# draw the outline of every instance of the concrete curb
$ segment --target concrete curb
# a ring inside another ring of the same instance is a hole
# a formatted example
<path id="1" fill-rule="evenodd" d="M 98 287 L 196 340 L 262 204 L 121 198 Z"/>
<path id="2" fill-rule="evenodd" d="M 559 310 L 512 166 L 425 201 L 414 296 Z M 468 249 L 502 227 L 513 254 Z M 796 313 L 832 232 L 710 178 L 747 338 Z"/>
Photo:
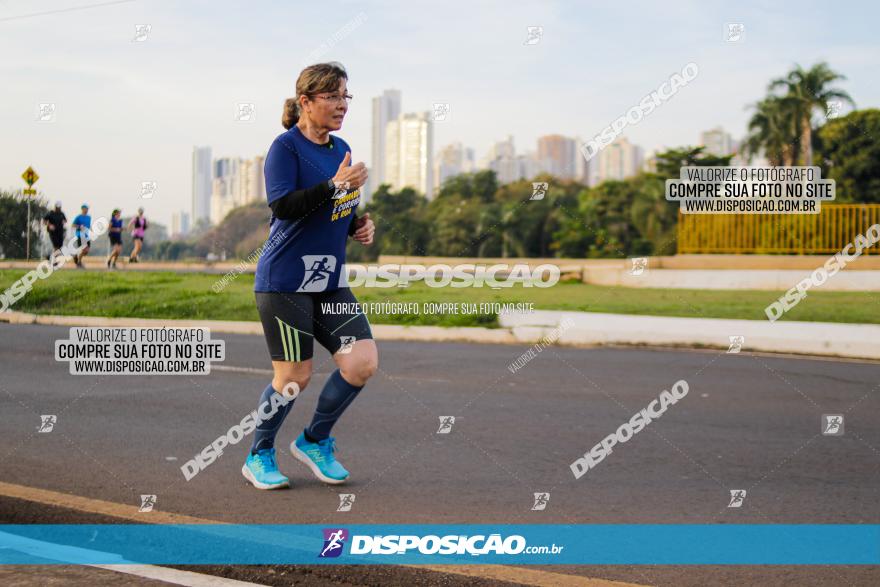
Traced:
<path id="1" fill-rule="evenodd" d="M 441 342 L 466 342 L 490 344 L 533 344 L 546 340 L 559 345 L 576 347 L 629 345 L 651 347 L 730 348 L 730 336 L 745 336 L 742 352 L 750 351 L 880 360 L 880 325 L 791 322 L 666 317 L 554 311 L 537 311 L 527 314 L 500 314 L 499 319 L 502 328 L 377 325 L 371 326 L 376 340 L 391 340 Z M 0 313 L 0 322 L 62 326 L 147 327 L 204 327 L 220 333 L 263 335 L 262 325 L 258 322 L 203 320 L 182 320 L 41 315 L 12 311 Z M 561 326 L 564 319 L 567 327 Z"/>
<path id="2" fill-rule="evenodd" d="M 0 312 L 0 321 L 12 324 L 32 324 L 64 326 L 121 327 L 193 327 L 210 328 L 212 332 L 255 335 L 263 335 L 262 323 L 257 322 L 208 320 L 180 320 L 133 318 L 118 318 L 79 316 L 39 315 L 14 311 Z M 495 344 L 515 344 L 523 342 L 515 337 L 509 329 L 494 329 L 478 327 L 402 326 L 400 325 L 372 325 L 373 336 L 378 340 L 398 340 L 444 342 L 471 342 Z"/>
<path id="3" fill-rule="evenodd" d="M 561 344 L 588 345 L 690 346 L 695 347 L 729 348 L 731 336 L 744 336 L 742 351 L 753 351 L 844 357 L 867 359 L 880 359 L 880 325 L 785 321 L 772 323 L 766 320 L 743 320 L 645 316 L 540 310 L 529 314 L 500 314 L 499 321 L 502 327 L 509 328 L 518 339 L 532 337 L 536 332 L 553 333 Z M 561 327 L 563 319 L 567 320 L 568 328 Z"/>

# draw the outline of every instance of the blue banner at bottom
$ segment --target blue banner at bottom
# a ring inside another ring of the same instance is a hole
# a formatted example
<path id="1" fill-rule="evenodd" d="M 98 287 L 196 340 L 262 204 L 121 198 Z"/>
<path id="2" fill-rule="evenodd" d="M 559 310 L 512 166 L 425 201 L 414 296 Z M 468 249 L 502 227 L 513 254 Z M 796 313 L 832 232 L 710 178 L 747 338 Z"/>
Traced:
<path id="1" fill-rule="evenodd" d="M 284 564 L 450 564 L 683 565 L 880 565 L 880 525 L 660 525 L 342 525 L 135 525 L 34 525 L 0 525 L 0 564 L 174 564 L 225 565 Z"/>

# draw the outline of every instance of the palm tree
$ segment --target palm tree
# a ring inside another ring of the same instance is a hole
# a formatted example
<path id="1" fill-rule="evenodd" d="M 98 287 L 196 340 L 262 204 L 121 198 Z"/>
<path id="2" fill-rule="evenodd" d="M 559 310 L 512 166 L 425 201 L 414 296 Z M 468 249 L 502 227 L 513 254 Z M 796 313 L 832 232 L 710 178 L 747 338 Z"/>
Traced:
<path id="1" fill-rule="evenodd" d="M 763 149 L 770 164 L 774 166 L 784 165 L 789 166 L 794 165 L 798 156 L 798 120 L 791 102 L 779 97 L 771 95 L 755 104 L 755 112 L 749 122 L 746 143 L 746 149 L 750 160 Z"/>
<path id="2" fill-rule="evenodd" d="M 829 101 L 836 99 L 854 106 L 854 102 L 846 92 L 829 86 L 832 82 L 845 80 L 846 78 L 830 69 L 824 61 L 806 71 L 798 65 L 785 77 L 773 80 L 769 87 L 770 91 L 780 88 L 787 90 L 786 95 L 782 97 L 783 106 L 791 110 L 798 121 L 800 136 L 800 150 L 804 157 L 805 165 L 812 165 L 812 113 L 818 108 L 827 113 Z"/>

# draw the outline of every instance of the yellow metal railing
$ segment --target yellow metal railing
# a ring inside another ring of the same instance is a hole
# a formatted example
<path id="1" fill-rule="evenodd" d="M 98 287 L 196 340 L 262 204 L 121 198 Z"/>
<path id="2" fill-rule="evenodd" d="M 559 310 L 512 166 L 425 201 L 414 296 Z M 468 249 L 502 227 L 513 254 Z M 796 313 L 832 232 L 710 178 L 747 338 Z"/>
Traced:
<path id="1" fill-rule="evenodd" d="M 869 227 L 880 222 L 880 204 L 834 204 L 822 203 L 820 214 L 683 214 L 679 212 L 677 234 L 677 253 L 682 254 L 718 253 L 737 254 L 811 254 L 834 253 L 839 251 L 859 234 L 864 234 Z M 864 249 L 863 254 L 880 254 L 880 247 L 875 246 Z"/>

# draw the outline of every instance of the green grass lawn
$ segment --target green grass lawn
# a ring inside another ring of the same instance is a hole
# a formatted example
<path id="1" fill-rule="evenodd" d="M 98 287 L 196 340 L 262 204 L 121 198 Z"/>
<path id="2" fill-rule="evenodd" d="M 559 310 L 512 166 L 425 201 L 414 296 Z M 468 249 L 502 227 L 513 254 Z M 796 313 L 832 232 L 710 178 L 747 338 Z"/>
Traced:
<path id="1" fill-rule="evenodd" d="M 253 275 L 240 275 L 218 295 L 211 287 L 222 275 L 163 272 L 119 272 L 62 270 L 44 280 L 38 280 L 31 291 L 13 305 L 11 309 L 40 314 L 80 315 L 115 317 L 210 319 L 258 321 L 253 292 Z M 407 302 L 428 303 L 533 302 L 535 309 L 548 309 L 646 315 L 765 320 L 764 308 L 784 292 L 760 291 L 641 289 L 587 285 L 577 282 L 562 282 L 550 288 L 516 286 L 497 290 L 487 288 L 430 288 L 421 283 L 404 288 L 355 288 L 354 292 L 360 302 Z M 880 292 L 833 292 L 811 291 L 783 320 L 859 323 L 880 323 Z M 497 326 L 496 315 L 422 314 L 416 315 L 370 315 L 371 322 L 379 324 L 409 324 L 455 326 Z M 0 270 L 0 293 L 26 272 L 22 270 Z"/>

